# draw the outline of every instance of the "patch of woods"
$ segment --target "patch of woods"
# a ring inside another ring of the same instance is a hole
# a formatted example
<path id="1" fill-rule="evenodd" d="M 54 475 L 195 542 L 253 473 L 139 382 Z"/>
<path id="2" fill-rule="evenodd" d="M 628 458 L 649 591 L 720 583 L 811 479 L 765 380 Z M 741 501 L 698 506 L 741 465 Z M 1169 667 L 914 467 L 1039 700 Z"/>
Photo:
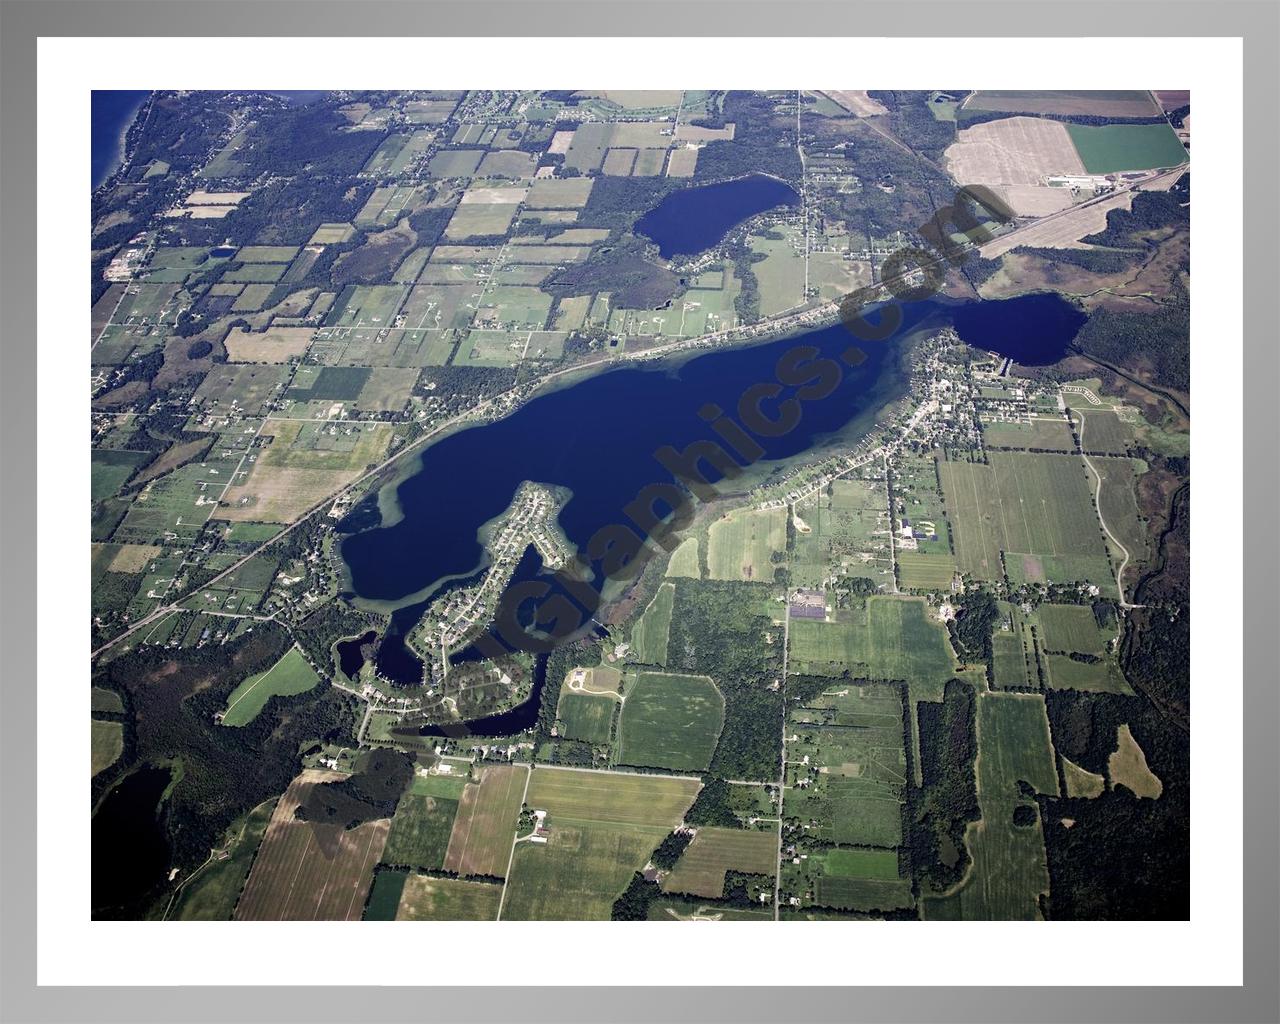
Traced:
<path id="1" fill-rule="evenodd" d="M 646 247 L 642 240 L 630 236 L 617 244 L 599 247 L 586 262 L 567 266 L 548 278 L 542 289 L 557 298 L 581 295 L 590 295 L 603 290 L 612 292 L 610 303 L 612 308 L 654 309 L 672 301 L 682 290 L 679 277 L 668 269 L 650 261 L 644 255 Z M 626 181 L 632 179 L 605 179 Z"/>
<path id="2" fill-rule="evenodd" d="M 353 774 L 339 781 L 322 783 L 310 787 L 304 800 L 295 811 L 296 819 L 318 824 L 339 824 L 345 829 L 352 829 L 367 821 L 394 816 L 399 800 L 414 777 L 414 760 L 406 754 L 390 749 L 376 748 L 361 758 Z"/>
<path id="3" fill-rule="evenodd" d="M 732 806 L 730 798 L 731 790 L 730 785 L 725 779 L 713 776 L 704 776 L 703 785 L 697 795 L 693 804 L 684 815 L 684 820 L 688 825 L 728 828 L 744 828 L 743 824 Z"/>
<path id="4" fill-rule="evenodd" d="M 956 616 L 947 625 L 952 644 L 962 659 L 968 662 L 983 662 L 990 666 L 993 654 L 992 632 L 999 615 L 997 603 L 992 595 L 982 590 L 969 590 L 958 600 Z"/>
<path id="5" fill-rule="evenodd" d="M 714 678 L 725 698 L 725 721 L 710 764 L 710 773 L 721 778 L 775 780 L 781 755 L 782 692 L 782 640 L 780 628 L 773 644 L 765 643 L 764 635 L 774 630 L 770 616 L 760 611 L 771 591 L 770 585 L 707 580 L 676 587 L 668 644 L 668 670 Z"/>
<path id="6" fill-rule="evenodd" d="M 946 684 L 941 703 L 920 702 L 916 705 L 919 733 L 919 751 L 922 786 L 908 786 L 905 827 L 914 876 L 922 890 L 943 891 L 961 881 L 970 860 L 963 838 L 968 823 L 981 819 L 975 780 L 976 741 L 976 698 L 971 686 L 955 678 Z M 904 713 L 904 727 L 909 729 L 910 717 Z"/>
<path id="7" fill-rule="evenodd" d="M 1164 789 L 1158 799 L 1139 798 L 1124 787 L 1112 788 L 1093 798 L 1039 797 L 1052 891 L 1044 910 L 1049 918 L 1088 920 L 1177 920 L 1189 918 L 1189 782 L 1189 736 L 1146 697 L 1063 691 L 1048 691 L 1046 701 L 1054 745 L 1060 755 L 1095 774 L 1107 774 L 1110 754 L 1117 749 L 1117 730 L 1126 723 Z M 1074 823 L 1068 828 L 1062 824 L 1063 818 Z"/>
<path id="8" fill-rule="evenodd" d="M 383 231 L 369 234 L 361 247 L 343 253 L 333 266 L 330 277 L 334 285 L 342 287 L 352 283 L 370 284 L 385 281 L 401 260 L 418 243 L 418 236 L 410 225 L 409 218 L 404 218 L 395 227 Z"/>
<path id="9" fill-rule="evenodd" d="M 1189 248 L 1175 270 L 1169 296 L 1151 311 L 1119 312 L 1101 308 L 1094 311 L 1073 344 L 1085 353 L 1138 371 L 1153 383 L 1181 391 L 1190 392 L 1190 367 L 1189 294 L 1181 275 L 1189 271 Z M 1082 240 L 1089 244 L 1149 251 L 1157 246 L 1170 229 L 1183 232 L 1189 228 L 1190 174 L 1186 174 L 1167 192 L 1141 192 L 1136 195 L 1130 210 L 1115 209 L 1108 213 L 1106 229 Z M 1103 254 L 1070 259 L 1111 259 Z"/>
<path id="10" fill-rule="evenodd" d="M 172 650 L 149 647 L 128 651 L 97 666 L 92 683 L 122 693 L 131 716 L 125 726 L 125 750 L 116 765 L 93 779 L 92 794 L 95 802 L 128 770 L 140 764 L 161 762 L 180 752 L 182 775 L 167 800 L 164 827 L 174 865 L 186 873 L 202 862 L 229 824 L 263 801 L 284 791 L 301 768 L 299 751 L 315 740 L 354 746 L 358 704 L 352 696 L 326 686 L 295 696 L 273 696 L 254 720 L 241 727 L 225 727 L 215 722 L 215 714 L 223 709 L 230 694 L 243 679 L 275 664 L 292 643 L 287 631 L 274 624 L 263 624 L 229 644 L 192 649 Z"/>
<path id="11" fill-rule="evenodd" d="M 773 175 L 798 186 L 802 175 L 802 167 L 794 137 L 795 124 L 794 101 L 788 101 L 789 110 L 781 111 L 777 99 L 759 93 L 729 92 L 724 96 L 719 113 L 707 126 L 720 127 L 731 122 L 735 124 L 734 139 L 712 141 L 701 147 L 692 181 L 699 184 L 757 173 Z"/>

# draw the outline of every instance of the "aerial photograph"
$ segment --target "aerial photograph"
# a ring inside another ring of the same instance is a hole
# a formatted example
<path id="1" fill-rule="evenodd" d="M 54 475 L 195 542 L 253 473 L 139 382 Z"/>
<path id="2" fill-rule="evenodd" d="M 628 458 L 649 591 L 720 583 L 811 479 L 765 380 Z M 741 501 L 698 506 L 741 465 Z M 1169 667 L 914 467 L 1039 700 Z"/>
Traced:
<path id="1" fill-rule="evenodd" d="M 1190 920 L 1190 94 L 1188 90 L 409 91 L 97 91 L 92 94 L 90 439 L 91 918 L 164 921 L 559 921 Z"/>

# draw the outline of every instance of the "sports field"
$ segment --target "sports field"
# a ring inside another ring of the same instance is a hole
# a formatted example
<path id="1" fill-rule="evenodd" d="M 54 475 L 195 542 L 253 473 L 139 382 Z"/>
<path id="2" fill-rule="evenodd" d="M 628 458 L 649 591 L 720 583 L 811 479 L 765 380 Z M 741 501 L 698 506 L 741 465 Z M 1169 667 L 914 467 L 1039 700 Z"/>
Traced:
<path id="1" fill-rule="evenodd" d="M 385 819 L 367 822 L 347 831 L 340 826 L 296 820 L 294 813 L 312 785 L 345 778 L 341 773 L 310 769 L 298 776 L 278 803 L 234 914 L 236 920 L 359 920 L 373 879 L 373 868 L 380 861 L 391 823 Z"/>
<path id="2" fill-rule="evenodd" d="M 747 509 L 732 511 L 709 526 L 708 561 L 711 579 L 757 581 L 772 581 L 774 567 L 771 556 L 786 549 L 786 509 Z"/>
<path id="3" fill-rule="evenodd" d="M 723 894 L 726 871 L 731 870 L 747 873 L 773 875 L 776 871 L 778 847 L 776 829 L 768 831 L 707 827 L 699 829 L 672 871 L 662 880 L 663 891 L 719 898 Z"/>
<path id="4" fill-rule="evenodd" d="M 504 878 L 529 769 L 521 766 L 487 765 L 477 769 L 480 781 L 466 786 L 460 799 L 443 864 L 444 870 L 463 875 L 486 875 Z"/>
<path id="5" fill-rule="evenodd" d="M 320 682 L 319 677 L 296 645 L 290 649 L 271 669 L 245 679 L 230 695 L 221 722 L 225 726 L 243 726 L 255 719 L 271 697 L 296 695 L 310 690 Z"/>
<path id="6" fill-rule="evenodd" d="M 702 771 L 708 766 L 724 721 L 724 698 L 711 680 L 704 676 L 643 672 L 627 688 L 619 725 L 619 739 L 615 756 L 617 763 L 637 766 Z"/>

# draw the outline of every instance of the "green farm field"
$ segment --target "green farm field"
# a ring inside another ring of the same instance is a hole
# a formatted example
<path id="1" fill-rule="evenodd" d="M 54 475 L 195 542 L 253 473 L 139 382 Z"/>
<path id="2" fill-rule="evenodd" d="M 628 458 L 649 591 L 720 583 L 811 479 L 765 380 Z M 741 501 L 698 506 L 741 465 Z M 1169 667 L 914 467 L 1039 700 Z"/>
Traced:
<path id="1" fill-rule="evenodd" d="M 797 672 L 835 676 L 847 670 L 855 677 L 908 682 L 916 699 L 940 700 L 943 687 L 955 672 L 955 659 L 950 650 L 944 626 L 933 617 L 923 599 L 870 596 L 862 607 L 841 611 L 833 623 L 795 618 L 790 625 L 791 658 Z"/>
<path id="2" fill-rule="evenodd" d="M 411 875 L 405 880 L 395 920 L 471 921 L 491 921 L 496 919 L 502 895 L 502 887 L 496 883 L 418 875 Z"/>
<path id="3" fill-rule="evenodd" d="M 518 842 L 502 912 L 503 920 L 608 920 L 611 906 L 665 835 L 680 822 L 700 786 L 699 781 L 654 776 L 536 768 L 525 800 L 530 808 L 547 810 L 548 843 Z"/>
<path id="4" fill-rule="evenodd" d="M 321 681 L 298 647 L 292 647 L 276 664 L 266 671 L 244 680 L 230 695 L 220 723 L 224 726 L 243 726 L 254 720 L 272 696 L 289 696 L 303 693 L 315 687 Z"/>
<path id="5" fill-rule="evenodd" d="M 1040 918 L 1039 896 L 1050 889 L 1042 827 L 1037 813 L 1032 825 L 1016 825 L 1012 817 L 1018 805 L 1036 808 L 1034 802 L 1020 794 L 1019 783 L 1027 783 L 1036 793 L 1058 795 L 1058 780 L 1044 699 L 1037 695 L 991 693 L 978 696 L 977 730 L 979 746 L 977 790 L 982 819 L 969 825 L 965 838 L 973 861 L 962 882 L 949 894 L 923 899 L 924 915 L 928 919 L 979 920 L 1031 920 Z"/>
<path id="6" fill-rule="evenodd" d="M 711 679 L 703 676 L 642 672 L 627 688 L 619 725 L 619 738 L 615 756 L 618 763 L 646 767 L 701 771 L 707 769 L 724 721 L 724 699 Z"/>
<path id="7" fill-rule="evenodd" d="M 612 718 L 617 701 L 609 696 L 572 692 L 564 688 L 559 699 L 557 716 L 561 724 L 559 734 L 567 738 L 595 744 L 604 744 L 610 741 Z"/>
<path id="8" fill-rule="evenodd" d="M 437 870 L 443 866 L 459 804 L 458 800 L 441 796 L 421 795 L 409 791 L 400 797 L 382 857 L 385 863 L 414 868 Z"/>
<path id="9" fill-rule="evenodd" d="M 730 513 L 709 526 L 708 556 L 710 578 L 725 580 L 772 581 L 774 568 L 771 557 L 774 553 L 785 551 L 787 509 L 741 509 Z"/>
<path id="10" fill-rule="evenodd" d="M 666 666 L 667 662 L 667 648 L 675 591 L 675 585 L 667 583 L 660 586 L 652 601 L 632 630 L 632 646 L 635 660 L 642 664 Z"/>
<path id="11" fill-rule="evenodd" d="M 1114 172 L 1144 170 L 1178 166 L 1188 161 L 1187 152 L 1169 124 L 1137 125 L 1113 125 L 1091 126 L 1068 124 L 1067 130 L 1087 172 L 1091 174 L 1105 174 Z"/>
<path id="12" fill-rule="evenodd" d="M 1021 554 L 1037 563 L 1027 575 L 1038 572 L 1053 582 L 1071 582 L 1083 578 L 1101 586 L 1114 584 L 1110 574 L 1091 568 L 1089 572 L 1102 578 L 1076 575 L 1079 558 L 1090 559 L 1089 565 L 1106 564 L 1101 528 L 1090 500 L 1092 482 L 1079 456 L 991 452 L 989 465 L 964 462 L 943 462 L 938 465 L 953 526 L 956 557 L 960 570 L 982 580 L 1001 579 L 1001 552 Z"/>
<path id="13" fill-rule="evenodd" d="M 719 899 L 723 894 L 726 871 L 731 870 L 752 874 L 774 875 L 777 866 L 778 839 L 776 829 L 766 831 L 705 827 L 699 829 L 673 869 L 662 881 L 662 890 Z"/>

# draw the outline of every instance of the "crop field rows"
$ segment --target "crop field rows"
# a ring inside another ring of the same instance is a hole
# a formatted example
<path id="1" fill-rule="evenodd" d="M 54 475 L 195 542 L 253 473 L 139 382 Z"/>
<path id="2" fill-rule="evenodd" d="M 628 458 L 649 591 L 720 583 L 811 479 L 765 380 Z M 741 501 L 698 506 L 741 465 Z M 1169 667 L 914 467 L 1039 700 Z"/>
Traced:
<path id="1" fill-rule="evenodd" d="M 278 804 L 235 911 L 236 920 L 359 920 L 373 879 L 373 869 L 381 857 L 391 823 L 385 820 L 367 822 L 349 831 L 340 826 L 295 820 L 294 814 L 310 786 L 343 778 L 341 773 L 307 769 L 291 786 Z"/>

